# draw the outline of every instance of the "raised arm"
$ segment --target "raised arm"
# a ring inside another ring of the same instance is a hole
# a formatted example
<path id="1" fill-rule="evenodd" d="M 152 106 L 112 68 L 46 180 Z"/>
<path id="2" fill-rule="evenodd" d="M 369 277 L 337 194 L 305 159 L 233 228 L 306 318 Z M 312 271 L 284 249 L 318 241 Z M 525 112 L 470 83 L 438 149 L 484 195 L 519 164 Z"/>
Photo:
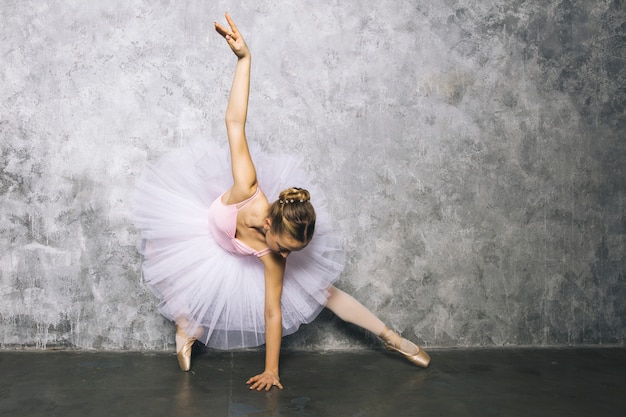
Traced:
<path id="1" fill-rule="evenodd" d="M 226 111 L 225 119 L 231 155 L 231 162 L 234 185 L 227 193 L 227 204 L 232 204 L 240 202 L 251 196 L 256 189 L 257 185 L 256 171 L 250 154 L 245 133 L 245 127 L 247 115 L 250 79 L 251 55 L 243 37 L 227 12 L 226 19 L 230 27 L 229 29 L 215 21 L 215 30 L 224 37 L 230 47 L 237 57 L 237 64 Z"/>

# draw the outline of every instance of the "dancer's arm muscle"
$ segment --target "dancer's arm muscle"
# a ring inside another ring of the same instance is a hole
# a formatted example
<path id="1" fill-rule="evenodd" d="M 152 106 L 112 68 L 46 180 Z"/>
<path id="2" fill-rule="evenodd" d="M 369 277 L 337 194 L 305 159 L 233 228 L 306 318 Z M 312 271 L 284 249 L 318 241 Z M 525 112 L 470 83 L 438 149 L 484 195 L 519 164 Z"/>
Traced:
<path id="1" fill-rule="evenodd" d="M 244 200 L 253 194 L 257 185 L 256 171 L 249 150 L 245 130 L 247 115 L 250 84 L 251 55 L 243 37 L 228 14 L 226 16 L 230 29 L 215 22 L 215 30 L 224 37 L 238 59 L 232 84 L 225 116 L 225 120 L 230 148 L 232 172 L 234 183 L 232 188 L 227 193 L 227 204 L 237 203 Z"/>

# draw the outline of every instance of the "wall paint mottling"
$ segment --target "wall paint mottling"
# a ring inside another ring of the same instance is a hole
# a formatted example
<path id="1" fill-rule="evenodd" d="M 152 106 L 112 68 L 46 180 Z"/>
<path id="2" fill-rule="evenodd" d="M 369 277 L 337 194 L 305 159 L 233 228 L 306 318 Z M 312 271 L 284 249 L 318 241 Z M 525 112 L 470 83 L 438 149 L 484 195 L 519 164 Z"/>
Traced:
<path id="1" fill-rule="evenodd" d="M 621 0 L 505 1 L 380 1 L 306 3 L 274 0 L 240 2 L 182 2 L 134 0 L 95 2 L 4 0 L 1 9 L 0 52 L 0 346 L 70 347 L 84 349 L 172 349 L 174 328 L 156 312 L 155 299 L 142 282 L 128 205 L 134 183 L 148 160 L 203 137 L 225 138 L 223 115 L 235 60 L 211 27 L 228 7 L 246 36 L 254 56 L 248 135 L 266 148 L 306 154 L 306 167 L 326 186 L 337 228 L 348 252 L 348 265 L 339 284 L 406 336 L 429 347 L 612 344 L 623 344 L 626 331 L 626 224 L 624 214 L 626 132 L 626 14 Z M 354 348 L 371 344 L 375 339 L 324 312 L 318 320 L 285 340 L 285 346 L 301 348 Z"/>

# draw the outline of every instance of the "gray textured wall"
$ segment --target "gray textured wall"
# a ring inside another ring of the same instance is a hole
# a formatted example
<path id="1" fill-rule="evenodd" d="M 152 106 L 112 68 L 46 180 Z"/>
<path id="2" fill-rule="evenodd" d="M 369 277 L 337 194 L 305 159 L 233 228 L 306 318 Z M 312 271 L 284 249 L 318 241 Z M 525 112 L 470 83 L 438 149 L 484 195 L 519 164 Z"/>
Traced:
<path id="1" fill-rule="evenodd" d="M 134 182 L 149 159 L 201 137 L 225 138 L 223 115 L 235 59 L 211 27 L 229 9 L 246 36 L 254 55 L 249 137 L 270 149 L 307 154 L 307 167 L 326 187 L 336 224 L 350 259 L 340 284 L 404 334 L 427 346 L 483 346 L 623 344 L 626 331 L 625 236 L 625 15 L 623 1 L 426 0 L 385 0 L 309 2 L 269 0 L 239 2 L 213 1 L 0 1 L 0 28 L 0 346 L 72 347 L 88 349 L 172 349 L 173 327 L 156 312 L 154 298 L 141 282 L 135 230 L 130 223 L 128 204 Z M 285 341 L 291 347 L 344 348 L 371 344 L 374 339 L 326 314 Z"/>

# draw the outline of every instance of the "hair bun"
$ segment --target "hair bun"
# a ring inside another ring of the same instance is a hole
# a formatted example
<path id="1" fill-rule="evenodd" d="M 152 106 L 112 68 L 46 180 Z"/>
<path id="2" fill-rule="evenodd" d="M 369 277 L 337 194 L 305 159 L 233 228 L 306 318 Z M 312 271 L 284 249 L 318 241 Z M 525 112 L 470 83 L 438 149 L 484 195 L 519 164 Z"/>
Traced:
<path id="1" fill-rule="evenodd" d="M 282 191 L 279 196 L 279 201 L 281 204 L 286 203 L 295 203 L 300 202 L 302 203 L 310 201 L 310 193 L 306 190 L 302 188 L 295 187 L 291 187 Z"/>

